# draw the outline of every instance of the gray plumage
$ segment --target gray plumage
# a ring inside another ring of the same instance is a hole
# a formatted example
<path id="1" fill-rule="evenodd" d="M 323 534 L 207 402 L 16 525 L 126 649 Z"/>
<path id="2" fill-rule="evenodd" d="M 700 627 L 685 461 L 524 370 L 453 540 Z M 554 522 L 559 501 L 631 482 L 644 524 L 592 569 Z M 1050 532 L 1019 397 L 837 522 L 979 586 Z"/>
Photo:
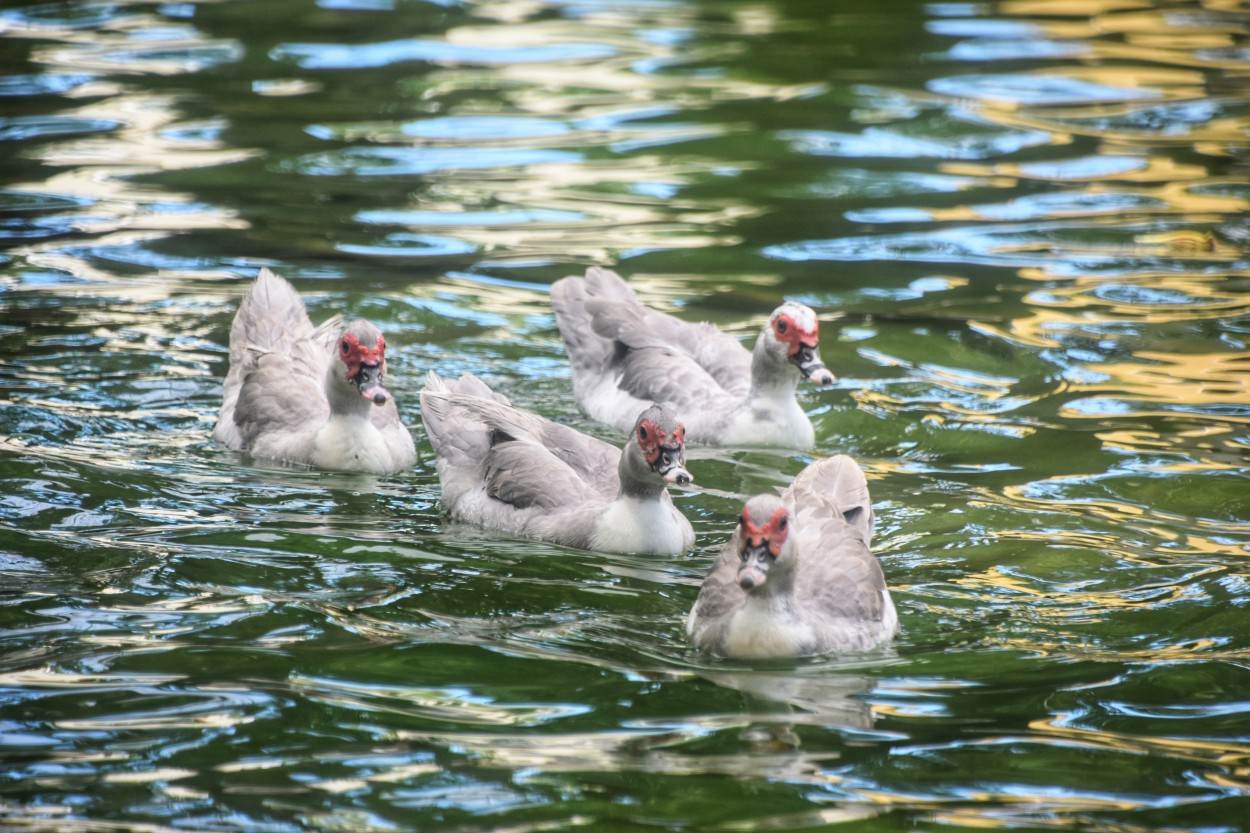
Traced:
<path id="1" fill-rule="evenodd" d="M 866 481 L 856 462 L 843 454 L 811 463 L 781 495 L 757 495 L 744 506 L 744 518 L 757 526 L 783 508 L 788 515 L 787 535 L 774 559 L 759 549 L 755 551 L 763 570 L 756 568 L 750 545 L 751 530 L 742 519 L 706 578 L 687 621 L 687 634 L 695 646 L 719 655 L 752 658 L 798 656 L 868 650 L 888 643 L 897 629 L 897 616 L 880 566 L 870 549 L 873 515 Z"/>
<path id="2" fill-rule="evenodd" d="M 685 418 L 688 443 L 715 445 L 772 445 L 805 448 L 814 446 L 813 426 L 794 398 L 798 383 L 805 375 L 820 384 L 832 384 L 833 376 L 821 362 L 816 341 L 817 319 L 810 307 L 787 301 L 774 311 L 752 350 L 709 323 L 690 323 L 646 307 L 616 273 L 593 266 L 582 276 L 570 276 L 557 281 L 551 288 L 552 304 L 570 362 L 575 399 L 591 418 L 626 431 L 638 409 L 651 401 L 666 404 Z M 775 327 L 781 317 L 810 327 L 811 337 L 801 357 L 788 355 L 789 346 L 778 338 Z"/>
<path id="3" fill-rule="evenodd" d="M 348 335 L 361 345 L 380 345 L 381 333 L 363 318 L 345 325 L 338 315 L 314 327 L 297 292 L 286 280 L 263 268 L 241 303 L 230 331 L 230 365 L 223 387 L 223 404 L 212 436 L 229 448 L 262 457 L 328 468 L 386 473 L 412 466 L 417 458 L 410 431 L 401 423 L 395 402 L 383 386 L 384 360 L 376 370 L 369 389 L 383 404 L 362 395 L 364 388 L 347 377 L 348 369 L 337 353 L 342 339 Z"/>
<path id="4" fill-rule="evenodd" d="M 669 410 L 653 405 L 636 418 L 624 450 L 514 406 L 470 373 L 450 383 L 431 372 L 421 393 L 423 421 L 436 457 L 443 509 L 449 517 L 513 535 L 591 550 L 667 554 L 683 553 L 693 545 L 693 528 L 674 506 L 666 489 L 667 482 L 690 483 L 684 464 L 684 450 L 658 452 L 655 464 L 649 463 L 639 443 L 639 434 L 656 429 L 671 434 L 679 423 Z"/>

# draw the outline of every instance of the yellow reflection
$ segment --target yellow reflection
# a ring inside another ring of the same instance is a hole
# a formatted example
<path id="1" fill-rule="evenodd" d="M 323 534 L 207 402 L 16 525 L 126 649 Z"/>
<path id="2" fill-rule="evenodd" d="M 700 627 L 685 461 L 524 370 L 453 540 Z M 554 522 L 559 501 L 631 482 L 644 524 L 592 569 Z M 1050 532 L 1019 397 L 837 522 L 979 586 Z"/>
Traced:
<path id="1" fill-rule="evenodd" d="M 1128 320 L 1161 323 L 1240 315 L 1250 311 L 1250 297 L 1235 291 L 1218 292 L 1219 285 L 1208 276 L 1193 274 L 1162 274 L 1157 276 L 1135 275 L 1128 278 L 1097 283 L 1078 280 L 1068 287 L 1048 287 L 1044 292 L 1030 294 L 1027 299 L 1031 306 L 1041 309 L 1034 318 L 1012 323 L 1022 329 L 1033 327 L 1054 332 L 1072 331 L 1062 326 L 1066 320 L 1087 328 Z M 1096 294 L 1105 283 L 1132 289 L 1125 292 Z M 1055 310 L 1080 310 L 1079 314 L 1068 316 Z"/>
<path id="2" fill-rule="evenodd" d="M 1217 762 L 1224 764 L 1239 761 L 1250 761 L 1250 746 L 1234 742 L 1170 736 L 1133 734 L 1086 728 L 1072 723 L 1075 716 L 1069 713 L 1059 713 L 1031 722 L 1030 729 L 1051 737 L 1077 742 L 1092 747 L 1147 755 L 1153 758 L 1170 758 L 1198 762 Z"/>
<path id="3" fill-rule="evenodd" d="M 1151 7 L 1151 3 L 1144 0 L 1076 0 L 1007 0 L 999 4 L 998 8 L 1005 14 L 1014 15 L 1034 15 L 1060 17 L 1070 17 L 1086 19 L 1094 15 L 1130 9 L 1142 9 Z"/>
<path id="4" fill-rule="evenodd" d="M 1221 649 L 1213 639 L 1198 639 L 1183 643 L 1132 650 L 1118 646 L 1112 650 L 1089 642 L 1012 638 L 998 640 L 996 644 L 1005 649 L 1060 659 L 1108 663 L 1118 667 L 1126 664 L 1159 665 L 1182 663 L 1245 663 L 1250 660 L 1250 649 Z"/>
<path id="5" fill-rule="evenodd" d="M 1232 280 L 1243 273 L 1230 271 L 1216 275 L 1141 271 L 1126 275 L 1065 276 L 1066 285 L 1051 285 L 1026 297 L 1032 313 L 1013 319 L 1005 325 L 982 321 L 969 322 L 975 330 L 1022 345 L 1043 348 L 1060 346 L 1075 333 L 1094 333 L 1104 340 L 1127 340 L 1131 337 L 1117 333 L 1114 326 L 1129 320 L 1155 324 L 1235 317 L 1250 313 L 1250 296 L 1234 288 Z M 1246 355 L 1234 353 L 1189 354 L 1143 351 L 1134 354 L 1138 361 L 1087 365 L 1085 370 L 1108 378 L 1105 382 L 1071 381 L 1077 390 L 1146 392 L 1155 401 L 1182 401 L 1198 388 L 1204 402 L 1221 401 L 1250 402 L 1245 375 L 1248 368 Z M 1035 268 L 1020 270 L 1021 278 L 1054 284 L 1055 276 Z M 1208 251 L 1199 256 L 1211 259 L 1228 259 L 1230 253 Z M 1152 246 L 1177 244 L 1153 234 Z"/>
<path id="6" fill-rule="evenodd" d="M 1056 586 L 1049 583 L 1039 584 L 1027 578 L 1004 572 L 996 566 L 958 579 L 953 584 L 970 592 L 957 598 L 975 600 L 1008 595 L 1020 600 L 1017 616 L 1023 621 L 1056 622 L 1065 625 L 1100 621 L 1118 611 L 1150 608 L 1184 599 L 1190 593 L 1195 574 L 1190 574 L 1175 582 L 1157 582 L 1113 590 L 1086 591 L 1072 586 Z M 1004 539 L 1013 538 L 1055 544 L 1055 535 L 1015 533 L 997 536 Z M 1220 572 L 1220 568 L 1210 568 L 1206 573 Z"/>
<path id="7" fill-rule="evenodd" d="M 978 163 L 945 163 L 939 167 L 942 172 L 954 175 L 987 177 L 1004 176 L 1016 179 L 1070 182 L 1124 181 L 1131 182 L 1172 182 L 1201 179 L 1207 175 L 1206 167 L 1181 163 L 1169 158 L 1150 157 L 1141 159 L 1140 165 L 1112 172 L 1097 170 L 1087 174 L 1064 172 L 1060 175 L 1051 167 L 1034 162 L 1017 163 L 1007 162 L 990 164 Z M 1119 150 L 1106 147 L 1104 154 L 1109 155 L 1121 155 Z"/>
<path id="8" fill-rule="evenodd" d="M 1141 351 L 1136 354 L 1137 362 L 1102 363 L 1090 366 L 1091 370 L 1109 378 L 1104 382 L 1076 382 L 1071 389 L 1095 394 L 1112 393 L 1142 402 L 1168 403 L 1195 406 L 1229 403 L 1250 405 L 1250 354 L 1238 353 L 1173 354 Z M 1233 413 L 1220 413 L 1220 420 L 1250 424 L 1250 416 Z M 1084 416 L 1080 411 L 1070 412 L 1064 410 L 1063 415 L 1070 418 Z"/>
<path id="9" fill-rule="evenodd" d="M 1168 452 L 1201 458 L 1193 462 L 1183 459 L 1174 462 L 1143 466 L 1144 470 L 1160 472 L 1197 473 L 1226 471 L 1239 472 L 1245 470 L 1247 445 L 1236 433 L 1244 430 L 1222 418 L 1191 429 L 1175 430 L 1165 435 L 1141 429 L 1100 432 L 1096 434 L 1106 448 L 1127 453 Z"/>
<path id="10" fill-rule="evenodd" d="M 1210 232 L 1200 232 L 1193 230 L 1179 230 L 1165 233 L 1137 235 L 1135 239 L 1139 245 L 1156 247 L 1152 250 L 1159 254 L 1180 254 L 1187 255 L 1225 252 L 1231 254 L 1236 253 L 1232 248 L 1223 244 Z"/>
<path id="11" fill-rule="evenodd" d="M 1131 45 L 1157 51 L 1168 50 L 1218 49 L 1231 47 L 1235 42 L 1230 34 L 1214 33 L 1187 33 L 1174 30 L 1135 32 L 1126 34 L 1126 41 Z"/>
<path id="12" fill-rule="evenodd" d="M 1204 537 L 1201 530 L 1213 530 L 1224 535 L 1244 532 L 1244 523 L 1198 518 L 1190 519 L 1190 528 L 1183 532 L 1163 524 L 1151 525 L 1153 518 L 1160 513 L 1147 508 L 1113 500 L 1037 496 L 1037 485 L 1007 486 L 1001 498 L 1016 509 L 1034 507 L 1048 511 L 1077 512 L 1099 518 L 1116 527 L 1128 525 L 1167 542 L 1167 549 L 1157 552 L 1171 559 L 1189 555 L 1217 556 L 1221 559 L 1250 555 L 1250 546 L 1227 537 Z M 1064 532 L 1061 541 L 1071 546 L 1102 553 L 1113 553 L 1118 560 L 1152 566 L 1157 562 L 1122 548 L 1118 539 L 1090 533 Z M 1225 465 L 1205 458 L 1196 463 L 1177 463 L 1170 468 L 1178 472 L 1210 473 L 1224 470 L 1239 471 L 1244 469 L 1244 459 L 1227 455 L 1231 458 Z M 1056 543 L 1054 532 L 1000 531 L 995 537 Z M 1066 481 L 1081 482 L 1084 476 L 1052 478 L 1042 482 L 1055 486 L 1043 493 L 1061 493 Z M 1209 566 L 1186 575 L 1184 582 L 1187 587 L 1199 576 L 1218 573 L 1222 567 Z M 1155 590 L 1173 585 L 1166 583 L 1148 585 Z M 993 581 L 985 581 L 987 585 L 1004 586 Z M 1165 466 L 1153 466 L 1149 470 L 1163 470 Z M 1065 591 L 1064 598 L 1071 598 Z"/>
<path id="13" fill-rule="evenodd" d="M 1229 146 L 1244 146 L 1250 120 L 1236 115 L 1174 122 L 1162 129 L 1156 119 L 1136 120 L 1130 117 L 1144 108 L 1157 108 L 1161 103 L 1192 101 L 1196 108 L 1213 108 L 1210 70 L 1242 74 L 1248 69 L 1244 55 L 1235 48 L 1246 28 L 1243 14 L 1179 14 L 1174 10 L 1137 2 L 1112 0 L 1088 5 L 1076 0 L 1020 0 L 998 4 L 998 11 L 1037 28 L 1043 37 L 1058 41 L 1077 41 L 1083 46 L 1083 63 L 1058 64 L 1041 69 L 1016 73 L 1021 77 L 1064 77 L 1115 90 L 1135 90 L 1145 94 L 1141 100 L 1125 101 L 1112 91 L 1102 102 L 1093 100 L 1097 87 L 1073 95 L 1071 101 L 1035 104 L 989 93 L 983 94 L 982 113 L 992 121 L 1009 126 L 1047 131 L 1059 139 L 1076 134 L 1137 147 L 1150 144 L 1203 143 L 1224 154 Z"/>

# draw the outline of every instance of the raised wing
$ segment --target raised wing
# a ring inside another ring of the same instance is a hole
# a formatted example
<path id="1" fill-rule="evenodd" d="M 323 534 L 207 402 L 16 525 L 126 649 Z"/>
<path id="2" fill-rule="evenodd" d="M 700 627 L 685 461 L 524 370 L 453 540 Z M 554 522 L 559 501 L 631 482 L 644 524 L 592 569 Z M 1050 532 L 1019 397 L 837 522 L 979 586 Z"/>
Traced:
<path id="1" fill-rule="evenodd" d="M 887 586 L 879 563 L 870 550 L 873 516 L 867 482 L 858 464 L 845 454 L 810 463 L 782 496 L 794 513 L 803 560 L 804 579 L 796 589 L 801 604 L 826 616 L 867 621 L 881 621 L 885 613 Z"/>
<path id="2" fill-rule="evenodd" d="M 230 335 L 231 363 L 240 362 L 249 351 L 258 350 L 263 352 L 280 351 L 283 346 L 307 337 L 315 331 L 302 300 L 291 284 L 268 269 L 262 267 L 257 278 L 246 293 L 232 324 Z"/>
<path id="3" fill-rule="evenodd" d="M 256 354 L 253 362 L 242 378 L 233 412 L 233 420 L 242 439 L 244 450 L 252 448 L 263 433 L 299 434 L 323 424 L 329 415 L 329 405 L 326 400 L 323 386 L 325 359 L 314 352 L 320 347 L 305 339 L 288 351 Z"/>
<path id="4" fill-rule="evenodd" d="M 687 620 L 687 634 L 697 646 L 710 650 L 715 650 L 713 634 L 721 630 L 720 623 L 728 619 L 744 602 L 746 595 L 738 583 L 737 573 L 740 562 L 738 555 L 738 534 L 736 530 L 730 540 L 724 545 L 713 566 L 705 578 L 694 606 Z"/>
<path id="5" fill-rule="evenodd" d="M 598 267 L 587 270 L 585 278 L 567 277 L 552 287 L 553 304 L 575 373 L 618 373 L 621 387 L 639 400 L 670 403 L 679 410 L 688 407 L 708 407 L 708 400 L 728 394 L 740 399 L 749 391 L 751 355 L 736 339 L 705 323 L 690 323 L 644 306 L 629 286 L 615 273 Z"/>
<path id="6" fill-rule="evenodd" d="M 887 585 L 881 567 L 865 543 L 858 535 L 844 534 L 832 542 L 826 537 L 822 557 L 805 566 L 803 581 L 795 590 L 800 606 L 817 611 L 825 617 L 868 622 L 880 622 L 885 617 Z M 818 545 L 805 533 L 801 545 L 811 551 Z"/>
<path id="7" fill-rule="evenodd" d="M 315 330 L 299 295 L 288 282 L 268 269 L 261 269 L 257 278 L 246 292 L 232 323 L 230 334 L 230 366 L 223 387 L 223 402 L 214 436 L 230 448 L 243 451 L 250 447 L 263 420 L 275 416 L 288 426 L 327 412 L 317 407 L 325 398 L 319 388 L 310 392 L 301 382 L 300 370 L 315 368 L 314 379 L 320 382 L 330 347 L 319 351 L 316 345 L 328 339 L 331 344 L 335 336 L 337 318 L 327 322 Z"/>
<path id="8" fill-rule="evenodd" d="M 616 473 L 621 451 L 606 443 L 512 406 L 506 398 L 491 391 L 482 381 L 468 374 L 450 384 L 431 373 L 421 397 L 426 428 L 439 459 L 440 476 L 446 490 L 450 483 L 467 489 L 479 477 L 491 496 L 515 506 L 567 507 L 580 504 L 593 497 L 614 498 L 620 484 Z"/>
<path id="9" fill-rule="evenodd" d="M 874 518 L 867 481 L 859 465 L 848 455 L 836 455 L 812 463 L 803 469 L 783 495 L 783 500 L 803 523 L 803 529 L 816 528 L 823 522 L 842 520 L 860 535 L 866 545 L 871 543 Z"/>
<path id="10" fill-rule="evenodd" d="M 496 499 L 520 509 L 539 507 L 551 512 L 582 505 L 587 497 L 588 489 L 580 475 L 553 455 L 548 449 L 528 441 L 509 439 L 496 433 L 495 442 L 483 460 L 483 473 L 487 494 Z"/>

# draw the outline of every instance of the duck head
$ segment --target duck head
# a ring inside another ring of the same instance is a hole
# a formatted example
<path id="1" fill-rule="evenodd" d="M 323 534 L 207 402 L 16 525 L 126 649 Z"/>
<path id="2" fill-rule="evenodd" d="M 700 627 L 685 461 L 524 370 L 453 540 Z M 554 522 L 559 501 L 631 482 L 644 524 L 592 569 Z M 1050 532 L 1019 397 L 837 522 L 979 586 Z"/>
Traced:
<path id="1" fill-rule="evenodd" d="M 642 412 L 637 419 L 622 457 L 622 486 L 625 487 L 628 476 L 641 480 L 658 478 L 665 484 L 687 485 L 694 480 L 685 467 L 684 426 L 670 409 L 660 405 L 652 405 Z"/>
<path id="2" fill-rule="evenodd" d="M 784 563 L 788 560 L 792 547 L 792 526 L 789 512 L 778 497 L 773 495 L 758 495 L 746 502 L 740 515 L 737 533 L 740 561 L 737 575 L 739 586 L 748 593 L 764 585 L 779 561 Z"/>
<path id="3" fill-rule="evenodd" d="M 815 384 L 828 385 L 835 381 L 835 377 L 824 364 L 819 353 L 819 322 L 815 312 L 809 306 L 788 300 L 773 312 L 761 335 L 767 354 L 779 363 L 786 362 L 793 364 L 806 379 Z"/>
<path id="4" fill-rule="evenodd" d="M 335 348 L 336 362 L 332 368 L 331 373 L 355 389 L 360 396 L 376 405 L 384 405 L 391 399 L 391 395 L 384 385 L 385 369 L 385 339 L 379 330 L 368 321 L 357 319 L 349 324 L 340 335 Z"/>

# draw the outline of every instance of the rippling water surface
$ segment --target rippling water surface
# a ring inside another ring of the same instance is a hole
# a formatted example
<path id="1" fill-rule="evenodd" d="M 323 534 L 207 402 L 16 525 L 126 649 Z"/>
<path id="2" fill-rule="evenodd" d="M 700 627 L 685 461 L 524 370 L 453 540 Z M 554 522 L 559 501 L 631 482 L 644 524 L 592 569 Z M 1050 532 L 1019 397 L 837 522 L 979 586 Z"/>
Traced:
<path id="1" fill-rule="evenodd" d="M 0 819 L 12 830 L 396 831 L 962 829 L 1233 832 L 1250 819 L 1250 11 L 1226 0 L 1018 0 L 922 3 L 293 0 L 167 2 L 0 3 L 0 601 Z M 823 454 L 850 452 L 868 471 L 878 519 L 876 545 L 904 626 L 889 654 L 756 664 L 714 660 L 686 648 L 682 620 L 745 495 L 786 484 L 810 458 L 789 452 L 694 450 L 695 487 L 676 496 L 699 536 L 695 551 L 673 559 L 612 556 L 506 540 L 444 522 L 416 399 L 425 371 L 477 373 L 523 405 L 613 440 L 577 412 L 547 293 L 551 281 L 597 263 L 618 269 L 650 304 L 750 338 L 783 295 L 818 307 L 835 388 L 802 392 Z M 211 442 L 233 309 L 261 265 L 290 277 L 318 320 L 338 312 L 371 317 L 388 335 L 392 384 L 424 457 L 415 470 L 388 478 L 311 471 L 240 457 Z"/>

